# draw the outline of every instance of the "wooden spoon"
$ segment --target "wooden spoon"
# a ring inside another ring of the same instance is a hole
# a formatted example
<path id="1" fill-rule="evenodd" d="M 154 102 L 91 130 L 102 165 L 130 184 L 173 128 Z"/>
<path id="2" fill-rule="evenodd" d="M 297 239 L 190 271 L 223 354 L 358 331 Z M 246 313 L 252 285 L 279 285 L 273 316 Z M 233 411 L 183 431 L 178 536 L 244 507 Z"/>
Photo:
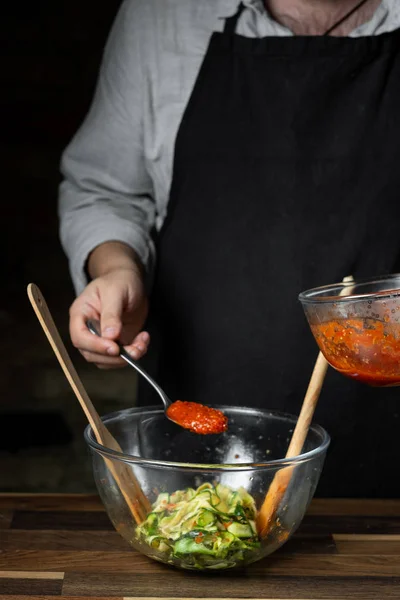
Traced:
<path id="1" fill-rule="evenodd" d="M 38 287 L 32 283 L 27 287 L 28 295 L 37 317 L 70 384 L 85 414 L 99 444 L 118 452 L 122 452 L 121 447 L 104 424 L 93 405 L 74 367 L 60 336 L 45 300 Z M 137 524 L 142 523 L 151 509 L 151 504 L 143 492 L 139 483 L 128 464 L 121 461 L 104 458 L 106 464 L 122 494 L 133 517 Z"/>
<path id="2" fill-rule="evenodd" d="M 289 447 L 286 454 L 286 458 L 293 458 L 299 455 L 302 451 L 317 404 L 324 381 L 327 370 L 329 365 L 322 353 L 320 351 L 318 356 L 303 403 L 302 407 Z M 257 518 L 257 526 L 260 536 L 264 537 L 269 533 L 273 526 L 276 513 L 289 484 L 295 466 L 289 466 L 281 469 L 276 473 L 265 498 Z M 349 283 L 355 281 L 351 275 L 343 279 L 343 283 Z M 349 292 L 347 287 L 341 291 L 340 295 L 345 295 Z"/>

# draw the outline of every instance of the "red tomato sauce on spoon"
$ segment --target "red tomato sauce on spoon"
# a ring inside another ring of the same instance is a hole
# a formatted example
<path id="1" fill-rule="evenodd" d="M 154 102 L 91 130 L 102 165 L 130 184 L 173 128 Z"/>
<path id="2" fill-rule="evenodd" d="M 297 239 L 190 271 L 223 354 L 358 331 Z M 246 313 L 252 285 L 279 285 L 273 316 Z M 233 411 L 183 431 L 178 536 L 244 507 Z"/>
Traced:
<path id="1" fill-rule="evenodd" d="M 214 434 L 221 433 L 227 430 L 228 426 L 228 418 L 219 410 L 197 403 L 178 400 L 170 405 L 166 412 L 168 417 L 180 426 L 198 434 Z"/>

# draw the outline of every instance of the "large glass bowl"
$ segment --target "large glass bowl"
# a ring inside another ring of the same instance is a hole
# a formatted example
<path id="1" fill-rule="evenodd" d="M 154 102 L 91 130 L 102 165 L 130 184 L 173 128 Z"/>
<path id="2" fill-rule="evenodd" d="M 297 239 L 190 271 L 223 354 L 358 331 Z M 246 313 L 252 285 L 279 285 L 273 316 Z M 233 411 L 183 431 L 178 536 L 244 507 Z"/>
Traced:
<path id="1" fill-rule="evenodd" d="M 365 280 L 324 286 L 302 292 L 299 296 L 312 332 L 321 351 L 331 366 L 343 374 L 373 386 L 389 386 L 400 385 L 400 274 L 396 274 Z"/>
<path id="2" fill-rule="evenodd" d="M 327 433 L 317 424 L 311 427 L 301 455 L 289 460 L 284 459 L 297 417 L 269 411 L 245 408 L 220 407 L 229 418 L 229 431 L 218 435 L 197 435 L 183 429 L 167 419 L 160 407 L 127 409 L 104 417 L 103 422 L 120 445 L 123 453 L 116 452 L 97 443 L 90 427 L 85 430 L 85 438 L 92 454 L 94 476 L 101 499 L 116 530 L 138 551 L 156 560 L 186 569 L 222 569 L 246 565 L 272 553 L 290 538 L 301 522 L 317 486 L 330 439 Z M 272 528 L 251 550 L 235 551 L 221 549 L 220 556 L 206 556 L 197 554 L 197 545 L 184 541 L 193 549 L 183 556 L 179 552 L 165 551 L 165 545 L 160 546 L 156 530 L 154 539 L 144 540 L 106 463 L 117 469 L 123 465 L 133 474 L 150 503 L 154 503 L 161 493 L 168 499 L 176 490 L 196 489 L 203 484 L 220 485 L 237 492 L 241 487 L 252 496 L 259 511 L 275 473 L 282 468 L 292 467 L 290 483 L 278 506 Z"/>

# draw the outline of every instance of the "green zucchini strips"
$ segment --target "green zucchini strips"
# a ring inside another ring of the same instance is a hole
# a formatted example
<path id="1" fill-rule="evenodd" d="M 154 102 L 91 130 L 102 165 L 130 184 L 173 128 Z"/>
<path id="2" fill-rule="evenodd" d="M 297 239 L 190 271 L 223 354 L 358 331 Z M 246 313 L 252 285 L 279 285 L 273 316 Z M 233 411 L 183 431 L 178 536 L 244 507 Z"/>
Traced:
<path id="1" fill-rule="evenodd" d="M 152 507 L 152 511 L 136 531 L 138 539 L 153 550 L 151 554 L 154 558 L 189 569 L 214 569 L 231 567 L 239 565 L 250 558 L 252 554 L 257 553 L 260 546 L 256 528 L 256 509 L 254 500 L 243 487 L 235 491 L 218 483 L 215 487 L 207 483 L 200 486 L 197 490 L 190 488 L 170 494 L 160 493 Z"/>

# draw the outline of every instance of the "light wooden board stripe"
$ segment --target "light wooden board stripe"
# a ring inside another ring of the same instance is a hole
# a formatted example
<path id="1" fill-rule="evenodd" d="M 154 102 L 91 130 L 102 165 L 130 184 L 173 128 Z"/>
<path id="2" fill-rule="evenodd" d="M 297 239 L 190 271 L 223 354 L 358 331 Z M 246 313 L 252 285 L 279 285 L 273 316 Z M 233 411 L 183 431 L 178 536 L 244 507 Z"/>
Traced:
<path id="1" fill-rule="evenodd" d="M 335 534 L 334 537 L 335 546 L 339 554 L 344 555 L 356 555 L 363 556 L 376 555 L 397 556 L 400 564 L 400 535 L 396 534 L 379 534 L 375 535 L 367 534 Z"/>
<path id="2" fill-rule="evenodd" d="M 84 599 L 91 600 L 160 600 L 160 597 L 136 596 L 132 597 L 102 596 L 103 597 L 95 596 L 59 596 L 45 595 L 47 596 L 39 595 L 7 595 L 3 597 L 7 600 L 86 600 Z M 320 597 L 318 598 L 314 596 L 313 598 L 309 598 L 301 597 L 297 598 L 293 597 L 287 598 L 279 598 L 279 600 L 326 600 L 326 597 Z M 207 600 L 243 600 L 243 597 L 233 598 L 219 598 L 207 598 Z M 168 596 L 170 597 L 163 597 L 163 600 L 183 600 L 182 597 Z M 345 596 L 339 597 L 335 596 L 335 600 L 349 600 L 349 598 Z M 259 600 L 259 598 L 251 597 L 246 596 L 246 600 Z M 200 600 L 196 597 L 192 598 L 188 597 L 184 600 Z M 263 598 L 263 600 L 277 600 L 276 596 L 273 598 Z"/>
<path id="3" fill-rule="evenodd" d="M 84 597 L 80 596 L 48 595 L 28 595 L 20 594 L 16 595 L 12 594 L 5 595 L 1 595 L 0 597 L 6 600 L 85 600 L 85 598 L 92 600 L 125 600 L 121 597 L 111 596 L 96 596 Z M 145 598 L 142 600 L 146 600 Z M 160 600 L 159 598 L 156 600 Z"/>
<path id="4" fill-rule="evenodd" d="M 311 515 L 348 516 L 373 516 L 377 517 L 381 516 L 386 517 L 400 516 L 400 500 L 394 499 L 313 499 L 307 513 Z"/>
<path id="5" fill-rule="evenodd" d="M 6 600 L 82 600 L 89 599 L 88 596 L 63 596 L 23 595 L 5 595 Z M 101 597 L 95 596 L 91 596 L 90 595 L 90 600 L 160 600 L 160 597 L 154 597 L 140 596 L 128 597 L 105 596 Z M 290 598 L 279 598 L 279 600 L 326 600 L 322 597 L 318 598 L 296 598 L 292 597 Z M 239 598 L 219 598 L 209 598 L 206 600 L 243 600 L 243 597 Z M 183 600 L 181 597 L 175 597 L 172 596 L 163 598 L 162 600 Z M 187 597 L 184 600 L 199 600 L 199 597 L 193 598 Z M 259 600 L 259 598 L 254 598 L 246 596 L 246 600 Z M 343 598 L 336 598 L 336 600 L 349 600 L 343 596 Z M 264 600 L 277 600 L 276 596 L 275 598 L 263 599 Z"/>
<path id="6" fill-rule="evenodd" d="M 393 542 L 400 541 L 400 534 L 333 534 L 334 541 L 352 541 L 369 542 L 382 541 Z"/>
<path id="7" fill-rule="evenodd" d="M 57 580 L 61 580 L 65 577 L 63 572 L 49 572 L 27 571 L 0 571 L 0 578 L 9 579 L 34 579 Z"/>

